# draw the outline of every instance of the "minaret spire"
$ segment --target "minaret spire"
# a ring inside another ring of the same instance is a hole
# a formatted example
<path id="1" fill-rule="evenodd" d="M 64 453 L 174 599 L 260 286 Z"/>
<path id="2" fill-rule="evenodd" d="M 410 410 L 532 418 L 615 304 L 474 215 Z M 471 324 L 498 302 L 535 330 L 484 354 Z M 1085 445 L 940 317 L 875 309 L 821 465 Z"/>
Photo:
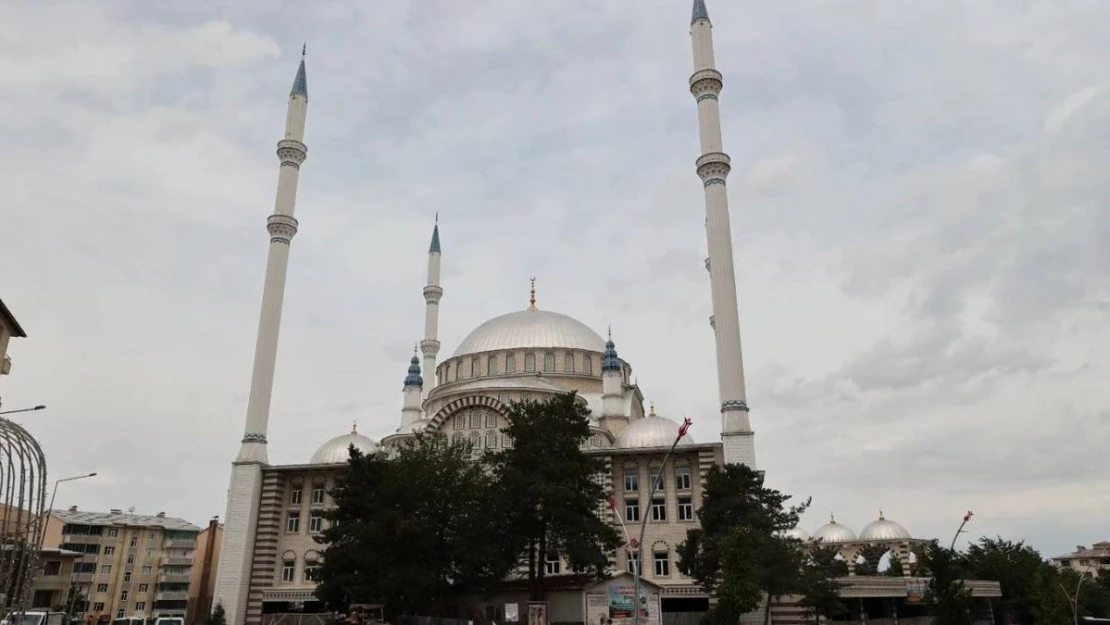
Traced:
<path id="1" fill-rule="evenodd" d="M 715 67 L 711 24 L 704 0 L 694 0 L 691 29 L 694 71 L 689 81 L 691 92 L 697 101 L 701 154 L 696 163 L 697 173 L 703 182 L 706 208 L 705 218 L 709 257 L 706 263 L 710 273 L 713 315 L 711 321 L 715 336 L 719 393 L 722 418 L 722 438 L 725 464 L 740 463 L 755 467 L 754 434 L 751 429 L 747 402 L 740 334 L 736 285 L 726 182 L 730 169 L 730 159 L 723 149 L 718 96 L 723 86 L 723 78 Z"/>
<path id="2" fill-rule="evenodd" d="M 422 417 L 421 401 L 423 385 L 423 379 L 421 374 L 420 361 L 415 346 L 403 387 L 403 403 L 401 429 L 398 431 L 407 431 L 406 427 L 418 420 Z"/>
<path id="3" fill-rule="evenodd" d="M 291 242 L 297 232 L 298 222 L 294 215 L 299 170 L 307 155 L 304 139 L 308 100 L 305 62 L 302 56 L 288 101 L 284 138 L 277 143 L 277 153 L 280 163 L 274 212 L 268 217 L 266 225 L 269 235 L 269 248 L 244 432 L 239 452 L 233 464 L 225 521 L 225 535 L 215 588 L 216 602 L 224 606 L 228 625 L 242 625 L 245 621 L 262 480 L 261 466 L 268 463 L 267 435 L 279 335 Z"/>
<path id="4" fill-rule="evenodd" d="M 431 382 L 421 388 L 429 391 L 436 386 L 436 360 L 440 345 L 438 334 L 439 303 L 444 292 L 440 284 L 441 250 L 437 210 L 428 254 L 427 283 L 423 290 L 426 305 L 425 312 L 425 337 L 420 343 L 420 347 L 423 354 L 424 363 L 423 370 Z"/>

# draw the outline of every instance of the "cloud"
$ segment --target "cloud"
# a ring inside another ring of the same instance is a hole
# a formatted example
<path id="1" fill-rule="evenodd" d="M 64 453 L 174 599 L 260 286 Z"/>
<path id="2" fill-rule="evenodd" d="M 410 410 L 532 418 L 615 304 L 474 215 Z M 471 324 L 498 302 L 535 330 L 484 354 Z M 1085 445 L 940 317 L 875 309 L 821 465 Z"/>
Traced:
<path id="1" fill-rule="evenodd" d="M 619 350 L 662 415 L 694 417 L 696 440 L 715 440 L 718 423 L 701 186 L 692 168 L 698 150 L 694 101 L 689 94 L 688 6 L 657 0 L 639 4 L 500 0 L 473 6 L 437 1 L 365 7 L 217 2 L 153 7 L 118 1 L 63 7 L 16 1 L 0 26 L 0 128 L 11 156 L 0 170 L 3 296 L 32 336 L 12 344 L 13 374 L 0 382 L 6 406 L 49 404 L 26 422 L 50 453 L 51 476 L 97 470 L 113 479 L 65 486 L 59 504 L 169 512 L 198 521 L 223 513 L 228 464 L 241 437 L 277 167 L 273 152 L 302 41 L 309 41 L 309 154 L 301 178 L 270 433 L 272 460 L 296 463 L 355 420 L 374 437 L 395 430 L 410 347 L 422 332 L 424 264 L 432 216 L 439 211 L 444 251 L 441 335 L 446 353 L 484 319 L 525 306 L 529 276 L 538 276 L 540 306 L 569 314 L 600 330 L 612 323 Z M 1103 86 L 1110 45 L 1099 30 L 1110 10 L 1096 3 L 827 3 L 804 10 L 758 2 L 712 3 L 726 148 L 734 160 L 730 197 L 746 367 L 759 460 L 776 486 L 816 500 L 805 526 L 813 529 L 829 510 L 858 529 L 881 507 L 920 536 L 949 535 L 964 510 L 976 510 L 975 531 L 1024 537 L 1049 553 L 1094 540 L 1099 514 L 1088 502 L 1110 494 L 1110 480 L 1093 459 L 1106 448 L 1109 407 L 1100 386 L 1110 370 L 1103 321 L 1110 298 L 1110 188 L 1098 167 L 1110 157 L 1110 101 Z"/>

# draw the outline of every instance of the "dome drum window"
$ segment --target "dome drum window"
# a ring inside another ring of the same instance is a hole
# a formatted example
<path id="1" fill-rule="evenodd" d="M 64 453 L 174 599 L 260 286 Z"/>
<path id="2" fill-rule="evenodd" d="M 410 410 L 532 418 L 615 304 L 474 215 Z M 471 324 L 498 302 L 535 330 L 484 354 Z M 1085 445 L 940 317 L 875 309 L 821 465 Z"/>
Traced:
<path id="1" fill-rule="evenodd" d="M 575 373 L 575 364 L 574 357 L 573 353 L 567 352 L 564 357 L 564 373 Z"/>
<path id="2" fill-rule="evenodd" d="M 555 372 L 555 354 L 551 352 L 544 353 L 544 372 Z"/>
<path id="3" fill-rule="evenodd" d="M 505 370 L 506 374 L 511 374 L 516 373 L 516 358 L 515 353 L 510 352 L 506 356 L 506 365 Z"/>
<path id="4" fill-rule="evenodd" d="M 525 358 L 525 371 L 530 373 L 536 371 L 536 362 L 534 353 L 526 353 Z"/>
<path id="5" fill-rule="evenodd" d="M 498 375 L 497 358 L 495 355 L 491 355 L 488 357 L 487 368 L 487 375 L 492 376 Z"/>

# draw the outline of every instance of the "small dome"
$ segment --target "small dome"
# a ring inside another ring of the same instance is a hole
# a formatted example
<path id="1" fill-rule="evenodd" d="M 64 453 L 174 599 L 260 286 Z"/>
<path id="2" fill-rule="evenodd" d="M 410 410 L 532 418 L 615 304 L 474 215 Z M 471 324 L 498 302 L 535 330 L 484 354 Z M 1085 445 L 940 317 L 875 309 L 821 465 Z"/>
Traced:
<path id="1" fill-rule="evenodd" d="M 485 322 L 474 330 L 462 341 L 454 352 L 453 357 L 491 351 L 536 348 L 561 348 L 600 352 L 605 352 L 605 341 L 586 325 L 568 316 L 553 312 L 538 310 L 526 310 L 502 315 Z"/>
<path id="2" fill-rule="evenodd" d="M 815 542 L 819 540 L 824 543 L 838 543 L 851 542 L 857 540 L 855 533 L 847 526 L 837 523 L 834 517 L 830 517 L 830 522 L 822 526 L 815 531 L 812 538 Z"/>
<path id="3" fill-rule="evenodd" d="M 350 459 L 349 448 L 353 445 L 365 454 L 371 454 L 377 452 L 378 444 L 371 439 L 357 433 L 357 429 L 353 427 L 351 432 L 331 439 L 320 446 L 311 457 L 310 464 L 344 464 Z"/>
<path id="4" fill-rule="evenodd" d="M 810 535 L 803 529 L 796 527 L 782 533 L 783 538 L 790 538 L 802 541 L 807 542 L 811 539 Z"/>
<path id="5" fill-rule="evenodd" d="M 899 523 L 885 519 L 885 518 L 880 510 L 879 518 L 865 526 L 860 534 L 860 539 L 867 541 L 879 541 L 904 540 L 912 538 L 907 529 Z"/>
<path id="6" fill-rule="evenodd" d="M 617 437 L 613 447 L 618 448 L 647 448 L 670 447 L 674 442 L 680 428 L 679 424 L 669 419 L 654 415 L 654 409 L 649 416 L 634 421 L 624 428 Z M 683 447 L 696 444 L 688 433 L 679 441 L 678 446 Z"/>

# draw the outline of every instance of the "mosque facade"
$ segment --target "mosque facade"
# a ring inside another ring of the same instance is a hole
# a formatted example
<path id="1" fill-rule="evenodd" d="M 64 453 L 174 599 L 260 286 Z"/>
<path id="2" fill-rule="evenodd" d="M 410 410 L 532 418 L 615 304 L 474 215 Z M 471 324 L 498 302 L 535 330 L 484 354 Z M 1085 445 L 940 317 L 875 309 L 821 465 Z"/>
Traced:
<path id="1" fill-rule="evenodd" d="M 696 524 L 707 472 L 715 465 L 741 463 L 755 467 L 755 448 L 745 387 L 726 183 L 731 161 L 723 149 L 718 101 L 724 78 L 715 68 L 711 23 L 703 0 L 694 0 L 691 27 L 694 68 L 688 84 L 697 106 L 701 152 L 693 166 L 704 188 L 709 280 L 720 409 L 720 441 L 696 442 L 687 434 L 665 468 L 661 462 L 679 432 L 679 424 L 647 407 L 629 363 L 620 358 L 612 335 L 605 337 L 576 319 L 539 306 L 534 286 L 528 307 L 487 320 L 458 342 L 451 354 L 440 359 L 439 310 L 445 291 L 440 279 L 443 250 L 438 222 L 433 228 L 427 259 L 424 335 L 403 379 L 402 408 L 397 431 L 377 442 L 353 430 L 323 443 L 303 464 L 275 465 L 268 461 L 267 433 L 287 266 L 298 223 L 294 213 L 300 170 L 309 155 L 304 136 L 309 102 L 304 52 L 289 96 L 284 135 L 276 147 L 280 165 L 274 213 L 267 218 L 269 249 L 244 434 L 232 467 L 215 595 L 230 625 L 274 623 L 268 615 L 322 610 L 314 595 L 323 549 L 314 539 L 325 527 L 324 511 L 334 505 L 329 492 L 343 475 L 351 445 L 367 453 L 384 452 L 419 433 L 439 432 L 452 440 L 469 442 L 477 450 L 497 450 L 511 444 L 502 431 L 511 402 L 543 399 L 573 390 L 591 413 L 591 434 L 583 450 L 601 460 L 603 481 L 611 497 L 610 520 L 623 534 L 647 518 L 641 574 L 659 590 L 664 613 L 669 602 L 681 611 L 705 610 L 709 598 L 677 569 L 676 547 Z M 903 527 L 883 519 L 859 538 L 834 522 L 815 533 L 826 542 L 839 544 L 851 565 L 853 549 L 873 540 L 883 540 L 901 557 L 914 543 Z M 636 563 L 629 548 L 612 554 L 611 569 L 630 572 Z M 565 563 L 554 553 L 544 565 L 552 577 L 568 572 Z M 654 479 L 662 485 L 653 497 L 647 492 Z"/>

